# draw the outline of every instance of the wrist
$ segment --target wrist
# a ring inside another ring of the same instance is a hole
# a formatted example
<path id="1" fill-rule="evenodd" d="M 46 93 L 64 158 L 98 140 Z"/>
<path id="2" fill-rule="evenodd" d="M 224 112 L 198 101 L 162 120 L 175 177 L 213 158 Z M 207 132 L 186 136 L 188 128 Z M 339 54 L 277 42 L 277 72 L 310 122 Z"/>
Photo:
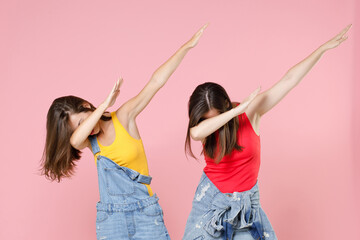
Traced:
<path id="1" fill-rule="evenodd" d="M 327 47 L 326 44 L 326 43 L 322 45 L 316 50 L 318 51 L 322 54 L 328 50 L 331 49 Z"/>
<path id="2" fill-rule="evenodd" d="M 232 118 L 237 116 L 242 113 L 241 109 L 237 106 L 229 110 L 230 114 L 231 114 Z"/>
<path id="3" fill-rule="evenodd" d="M 189 41 L 185 43 L 180 49 L 182 51 L 188 51 L 194 47 L 192 43 Z"/>
<path id="4" fill-rule="evenodd" d="M 103 112 L 105 112 L 108 107 L 109 107 L 107 103 L 105 102 L 102 103 L 96 108 Z"/>

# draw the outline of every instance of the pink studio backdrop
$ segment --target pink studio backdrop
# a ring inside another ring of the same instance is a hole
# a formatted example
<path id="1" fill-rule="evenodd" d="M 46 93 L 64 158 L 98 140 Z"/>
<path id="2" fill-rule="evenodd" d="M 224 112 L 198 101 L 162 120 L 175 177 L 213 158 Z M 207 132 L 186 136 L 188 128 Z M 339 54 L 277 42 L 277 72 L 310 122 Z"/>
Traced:
<path id="1" fill-rule="evenodd" d="M 354 23 L 347 41 L 337 49 L 327 52 L 299 86 L 263 118 L 261 127 L 262 159 L 259 181 L 263 207 L 267 213 L 279 238 L 296 240 L 313 239 L 355 239 L 359 234 L 359 207 L 355 203 L 360 201 L 359 182 L 360 101 L 359 66 L 359 45 L 355 45 L 360 36 L 359 6 L 356 0 L 330 1 L 326 0 L 222 1 L 59 1 L 50 0 L 16 1 L 0 2 L 0 60 L 1 142 L 2 162 L 0 170 L 0 239 L 95 239 L 95 205 L 98 200 L 97 174 L 92 154 L 85 150 L 74 177 L 59 184 L 49 182 L 37 172 L 44 145 L 46 113 L 53 99 L 65 95 L 78 95 L 97 105 L 105 98 L 118 76 L 122 75 L 125 80 L 116 106 L 138 93 L 148 80 L 154 70 L 176 51 L 192 34 L 206 22 L 211 22 L 198 46 L 189 53 L 173 76 L 137 120 L 149 162 L 153 190 L 157 193 L 165 213 L 165 221 L 172 239 L 181 239 L 195 189 L 204 165 L 203 161 L 187 160 L 183 152 L 187 121 L 187 101 L 195 86 L 206 81 L 214 81 L 223 85 L 233 100 L 240 101 L 259 85 L 266 89 L 270 87 L 292 66 L 305 57 L 349 23 Z M 193 143 L 194 149 L 200 152 L 200 143 Z"/>

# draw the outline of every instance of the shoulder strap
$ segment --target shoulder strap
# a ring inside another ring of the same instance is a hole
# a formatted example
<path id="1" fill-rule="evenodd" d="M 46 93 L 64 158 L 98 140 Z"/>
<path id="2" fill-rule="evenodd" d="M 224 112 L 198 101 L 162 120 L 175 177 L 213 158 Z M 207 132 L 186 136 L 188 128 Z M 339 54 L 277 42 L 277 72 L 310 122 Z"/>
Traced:
<path id="1" fill-rule="evenodd" d="M 90 141 L 92 149 L 92 151 L 94 155 L 98 153 L 99 151 L 100 153 L 100 150 L 99 145 L 98 145 L 96 136 L 93 135 L 88 137 Z"/>

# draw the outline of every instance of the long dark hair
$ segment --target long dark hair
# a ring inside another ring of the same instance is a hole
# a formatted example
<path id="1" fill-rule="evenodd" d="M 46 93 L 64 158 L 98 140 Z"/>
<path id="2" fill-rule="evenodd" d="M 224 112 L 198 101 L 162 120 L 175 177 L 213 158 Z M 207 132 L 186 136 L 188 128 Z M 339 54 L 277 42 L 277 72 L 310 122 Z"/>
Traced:
<path id="1" fill-rule="evenodd" d="M 70 127 L 69 120 L 70 114 L 93 111 L 96 109 L 91 103 L 81 98 L 73 96 L 64 96 L 54 100 L 47 113 L 46 134 L 46 140 L 43 155 L 41 161 L 41 174 L 53 181 L 57 179 L 58 183 L 64 177 L 69 177 L 73 175 L 76 164 L 75 162 L 81 158 L 81 152 L 70 145 L 70 138 L 73 132 L 72 128 Z M 107 121 L 111 119 L 110 117 L 102 115 L 101 120 Z"/>
<path id="2" fill-rule="evenodd" d="M 232 109 L 232 104 L 228 95 L 223 87 L 218 84 L 210 82 L 207 82 L 196 87 L 189 100 L 188 107 L 189 122 L 185 144 L 185 152 L 196 159 L 191 149 L 190 129 L 198 124 L 204 119 L 203 116 L 212 109 L 218 110 L 220 114 Z M 215 160 L 218 164 L 224 156 L 230 154 L 234 148 L 237 150 L 242 150 L 242 147 L 237 144 L 237 133 L 239 126 L 239 122 L 238 117 L 234 117 L 218 130 L 218 142 L 216 136 L 216 132 L 206 137 L 203 143 L 204 145 L 202 153 Z"/>

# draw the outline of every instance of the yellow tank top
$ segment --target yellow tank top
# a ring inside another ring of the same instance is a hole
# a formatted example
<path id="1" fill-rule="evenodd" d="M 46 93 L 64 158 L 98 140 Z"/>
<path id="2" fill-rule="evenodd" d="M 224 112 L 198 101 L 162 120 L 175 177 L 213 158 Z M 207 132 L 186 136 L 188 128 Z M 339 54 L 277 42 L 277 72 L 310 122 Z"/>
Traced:
<path id="1" fill-rule="evenodd" d="M 122 125 L 116 116 L 116 112 L 112 112 L 111 115 L 116 135 L 114 142 L 108 146 L 104 146 L 97 140 L 100 150 L 100 155 L 105 156 L 121 166 L 129 168 L 138 172 L 143 175 L 149 176 L 148 166 L 143 144 L 141 139 L 136 139 L 131 136 Z M 154 195 L 149 184 L 144 184 L 147 188 L 150 196 Z M 97 158 L 95 154 L 95 162 Z"/>

